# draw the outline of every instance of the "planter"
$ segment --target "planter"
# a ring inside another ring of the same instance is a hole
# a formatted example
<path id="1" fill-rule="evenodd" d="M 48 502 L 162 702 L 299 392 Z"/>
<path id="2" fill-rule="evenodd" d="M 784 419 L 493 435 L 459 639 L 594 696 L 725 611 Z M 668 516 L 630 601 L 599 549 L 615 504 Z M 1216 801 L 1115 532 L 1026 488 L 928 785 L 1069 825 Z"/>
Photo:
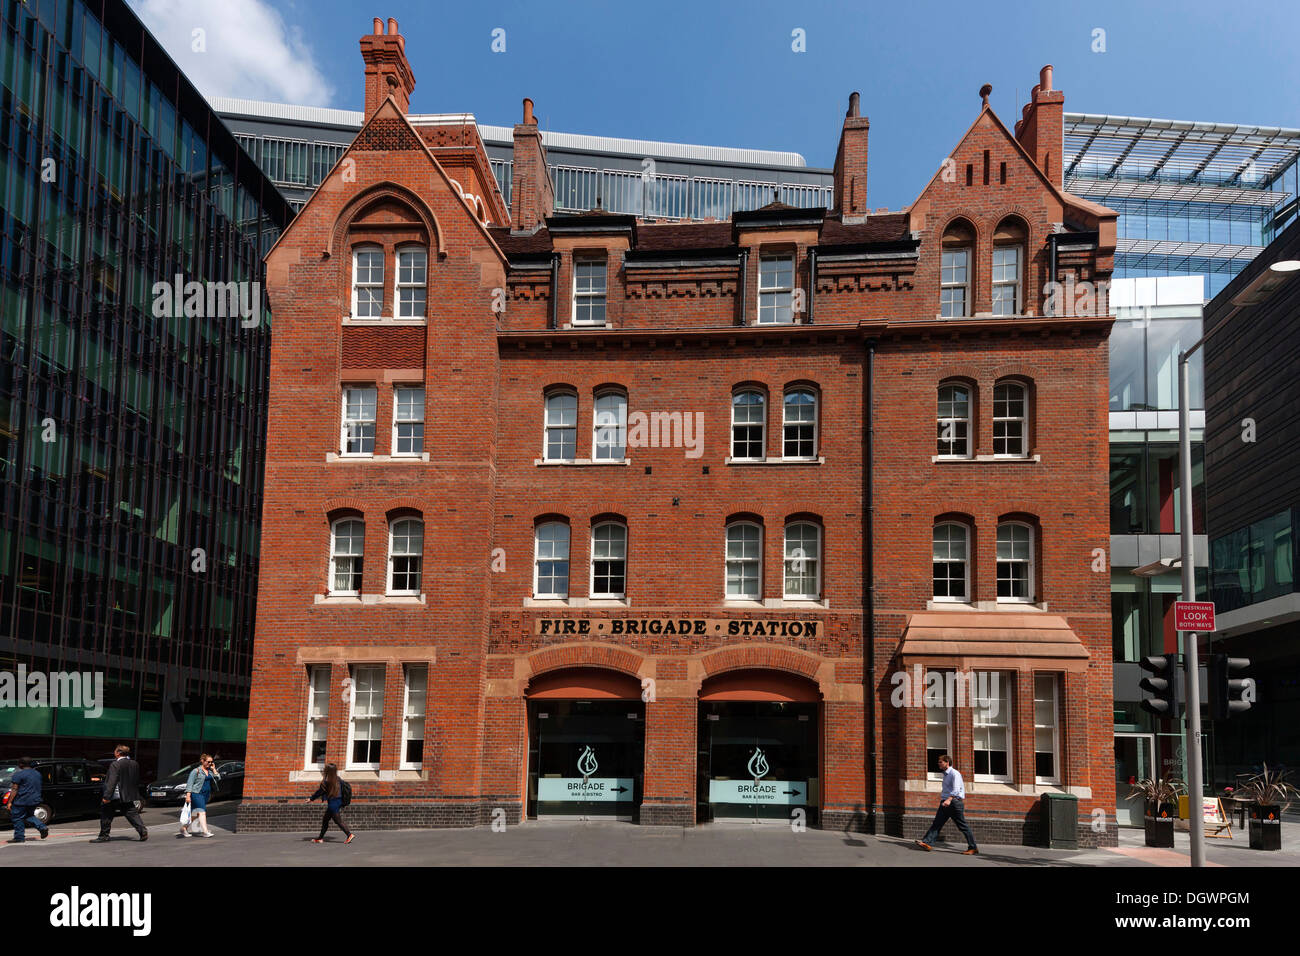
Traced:
<path id="1" fill-rule="evenodd" d="M 1162 804 L 1157 807 L 1153 804 L 1146 804 L 1144 817 L 1145 843 L 1146 847 L 1167 848 L 1174 848 L 1174 827 L 1177 811 L 1173 804 Z"/>
<path id="2" fill-rule="evenodd" d="M 1281 850 L 1281 808 L 1277 805 L 1268 805 L 1254 804 L 1248 808 L 1249 826 L 1249 841 L 1252 849 L 1269 850 Z"/>

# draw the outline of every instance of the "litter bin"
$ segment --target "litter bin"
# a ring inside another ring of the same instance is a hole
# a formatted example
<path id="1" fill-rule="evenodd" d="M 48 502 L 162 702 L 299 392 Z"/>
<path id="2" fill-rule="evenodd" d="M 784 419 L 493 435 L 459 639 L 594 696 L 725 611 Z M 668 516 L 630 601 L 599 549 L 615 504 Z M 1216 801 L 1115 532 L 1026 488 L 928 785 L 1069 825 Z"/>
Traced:
<path id="1" fill-rule="evenodd" d="M 1078 849 L 1078 801 L 1076 796 L 1068 793 L 1044 793 L 1041 799 L 1041 811 L 1044 845 L 1049 848 L 1058 849 Z"/>

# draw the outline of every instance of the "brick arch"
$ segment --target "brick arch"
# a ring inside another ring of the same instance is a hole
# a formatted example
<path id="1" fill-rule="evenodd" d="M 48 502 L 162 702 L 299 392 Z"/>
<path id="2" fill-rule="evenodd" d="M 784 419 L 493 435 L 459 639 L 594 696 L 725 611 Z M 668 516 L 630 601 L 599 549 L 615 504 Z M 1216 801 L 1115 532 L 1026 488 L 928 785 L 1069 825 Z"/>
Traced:
<path id="1" fill-rule="evenodd" d="M 744 669 L 775 670 L 795 674 L 811 680 L 824 690 L 817 676 L 819 669 L 823 663 L 823 658 L 818 655 L 787 646 L 768 644 L 745 643 L 725 646 L 706 653 L 701 659 L 705 679 L 731 671 Z"/>
<path id="2" fill-rule="evenodd" d="M 355 219 L 370 206 L 385 199 L 390 199 L 407 206 L 414 212 L 426 229 L 439 258 L 446 256 L 442 230 L 433 211 L 423 199 L 412 190 L 392 182 L 381 182 L 363 191 L 347 203 L 336 217 L 326 248 L 326 255 L 333 257 L 336 248 L 343 249 L 348 228 Z"/>
<path id="3" fill-rule="evenodd" d="M 367 502 L 364 498 L 349 496 L 340 496 L 326 499 L 321 506 L 321 512 L 327 516 L 333 512 L 346 510 L 355 511 L 364 516 L 367 510 Z"/>
<path id="4" fill-rule="evenodd" d="M 386 518 L 390 518 L 396 513 L 414 513 L 422 518 L 426 509 L 424 501 L 416 498 L 399 496 L 388 501 L 383 508 L 382 512 Z"/>
<path id="5" fill-rule="evenodd" d="M 552 646 L 532 652 L 526 657 L 530 670 L 530 678 L 550 671 L 580 667 L 603 668 L 638 677 L 648 661 L 645 655 L 624 646 L 604 643 L 585 642 Z"/>
<path id="6" fill-rule="evenodd" d="M 1018 204 L 1009 204 L 992 209 L 986 216 L 988 227 L 988 234 L 991 238 L 997 226 L 1003 220 L 1009 216 L 1021 219 L 1025 226 L 1030 243 L 1034 241 L 1034 229 L 1042 220 L 1042 212 L 1036 216 L 1024 207 Z"/>
<path id="7" fill-rule="evenodd" d="M 1020 378 L 1030 382 L 1036 381 L 1037 377 L 1034 370 L 1022 363 L 1006 363 L 994 367 L 991 371 L 992 380 L 996 381 L 1006 378 Z"/>
<path id="8" fill-rule="evenodd" d="M 971 365 L 949 365 L 937 369 L 933 380 L 936 388 L 941 383 L 953 380 L 963 380 L 967 383 L 977 387 L 981 379 L 980 370 Z"/>

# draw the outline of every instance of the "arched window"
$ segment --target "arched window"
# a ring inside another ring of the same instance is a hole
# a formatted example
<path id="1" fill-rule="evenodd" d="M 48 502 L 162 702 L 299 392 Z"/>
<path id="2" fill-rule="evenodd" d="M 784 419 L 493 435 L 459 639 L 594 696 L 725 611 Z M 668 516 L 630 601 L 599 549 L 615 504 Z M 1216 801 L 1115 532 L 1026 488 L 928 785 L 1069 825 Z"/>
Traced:
<path id="1" fill-rule="evenodd" d="M 762 569 L 762 529 L 758 524 L 747 521 L 737 521 L 728 525 L 726 531 L 726 558 L 725 597 L 731 599 L 759 600 L 761 595 Z"/>
<path id="2" fill-rule="evenodd" d="M 997 535 L 997 599 L 1001 601 L 1030 603 L 1034 600 L 1034 544 L 1032 527 L 1022 522 L 1004 522 L 999 524 Z"/>
<path id="3" fill-rule="evenodd" d="M 753 460 L 765 458 L 765 397 L 762 392 L 755 390 L 743 390 L 733 394 L 732 405 L 732 442 L 731 455 L 732 459 Z"/>
<path id="4" fill-rule="evenodd" d="M 995 456 L 1012 457 L 1025 457 L 1028 453 L 1028 434 L 1027 430 L 1028 414 L 1027 389 L 1024 385 L 1016 382 L 1004 382 L 995 385 L 993 407 L 993 447 Z"/>
<path id="5" fill-rule="evenodd" d="M 397 299 L 397 316 L 404 318 L 422 318 L 426 316 L 427 282 L 427 250 L 421 246 L 402 246 L 397 249 L 397 279 L 396 283 Z"/>
<path id="6" fill-rule="evenodd" d="M 547 522 L 537 526 L 535 534 L 535 558 L 534 597 L 539 598 L 551 598 L 562 599 L 568 597 L 569 557 L 570 529 L 564 522 Z"/>
<path id="7" fill-rule="evenodd" d="M 971 451 L 970 439 L 971 411 L 970 388 L 961 384 L 948 384 L 940 387 L 938 391 L 937 424 L 937 453 L 939 457 L 954 458 L 969 458 Z"/>
<path id="8" fill-rule="evenodd" d="M 806 520 L 787 523 L 785 530 L 784 563 L 784 598 L 790 600 L 819 600 L 821 579 L 821 528 L 816 524 Z"/>
<path id="9" fill-rule="evenodd" d="M 945 317 L 961 317 L 971 315 L 971 261 L 975 240 L 975 230 L 966 220 L 956 220 L 946 228 L 941 245 L 941 305 L 940 316 Z"/>
<path id="10" fill-rule="evenodd" d="M 965 525 L 957 522 L 946 522 L 935 525 L 933 533 L 933 600 L 943 602 L 965 602 L 970 600 L 969 561 L 969 531 Z"/>
<path id="11" fill-rule="evenodd" d="M 817 396 L 811 389 L 797 388 L 786 391 L 784 398 L 783 444 L 783 457 L 789 459 L 814 459 L 817 455 Z"/>
<path id="12" fill-rule="evenodd" d="M 627 529 L 621 522 L 607 521 L 594 526 L 592 532 L 590 596 L 594 598 L 624 598 L 626 593 Z"/>
<path id="13" fill-rule="evenodd" d="M 382 316 L 384 300 L 384 252 L 382 247 L 375 245 L 358 245 L 353 251 L 352 317 L 357 318 L 370 318 L 377 319 Z"/>
<path id="14" fill-rule="evenodd" d="M 1024 224 L 1018 218 L 1008 217 L 1001 222 L 995 230 L 992 269 L 992 314 L 1002 316 L 1017 315 L 1023 313 L 1022 280 L 1023 276 L 1027 234 Z"/>
<path id="15" fill-rule="evenodd" d="M 548 461 L 573 461 L 576 457 L 577 412 L 577 395 L 569 390 L 557 390 L 549 393 L 545 398 L 544 458 Z"/>
<path id="16" fill-rule="evenodd" d="M 421 593 L 422 567 L 423 522 L 416 518 L 404 518 L 392 522 L 390 526 L 388 593 L 396 595 L 417 595 Z"/>
<path id="17" fill-rule="evenodd" d="M 626 395 L 619 391 L 607 390 L 596 395 L 593 414 L 593 461 L 620 461 L 626 457 L 626 443 L 627 403 Z"/>
<path id="18" fill-rule="evenodd" d="M 329 593 L 335 595 L 357 595 L 361 592 L 364 548 L 364 522 L 359 518 L 349 517 L 336 520 L 331 526 L 331 540 Z"/>

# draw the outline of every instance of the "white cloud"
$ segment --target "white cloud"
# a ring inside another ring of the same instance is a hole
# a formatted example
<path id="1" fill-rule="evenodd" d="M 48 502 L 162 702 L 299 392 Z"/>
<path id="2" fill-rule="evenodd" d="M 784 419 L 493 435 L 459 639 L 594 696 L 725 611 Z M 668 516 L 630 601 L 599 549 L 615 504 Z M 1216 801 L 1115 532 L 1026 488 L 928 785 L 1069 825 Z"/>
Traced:
<path id="1" fill-rule="evenodd" d="M 308 105 L 329 105 L 334 90 L 318 67 L 299 27 L 286 24 L 280 14 L 264 0 L 129 0 L 133 9 L 203 95 L 210 97 L 223 96 Z"/>

